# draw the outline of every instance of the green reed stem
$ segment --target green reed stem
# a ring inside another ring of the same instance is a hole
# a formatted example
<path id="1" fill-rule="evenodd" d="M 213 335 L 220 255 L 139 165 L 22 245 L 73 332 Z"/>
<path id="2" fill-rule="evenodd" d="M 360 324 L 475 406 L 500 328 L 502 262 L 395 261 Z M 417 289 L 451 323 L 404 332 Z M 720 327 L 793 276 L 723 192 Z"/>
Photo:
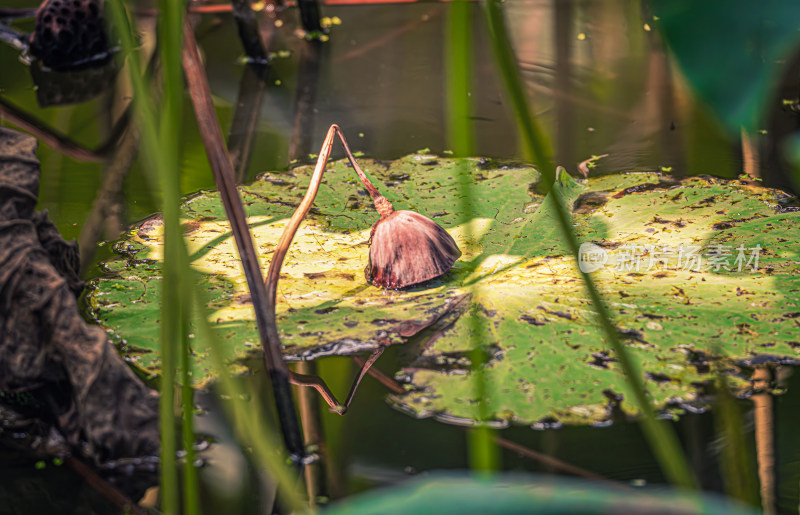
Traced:
<path id="1" fill-rule="evenodd" d="M 191 373 L 191 351 L 188 337 L 191 312 L 191 299 L 188 295 L 191 270 L 180 224 L 180 205 L 181 201 L 180 168 L 181 123 L 183 111 L 184 89 L 182 61 L 182 30 L 186 2 L 179 0 L 158 0 L 158 6 L 160 15 L 157 34 L 162 65 L 162 78 L 163 92 L 159 131 L 161 145 L 170 150 L 168 166 L 171 172 L 163 176 L 165 244 L 165 267 L 168 260 L 171 264 L 170 280 L 165 269 L 162 300 L 165 304 L 174 301 L 179 311 L 176 327 L 171 328 L 174 339 L 170 341 L 180 351 L 182 422 L 182 443 L 185 454 L 185 465 L 183 469 L 183 512 L 187 515 L 200 514 L 198 474 L 195 465 L 193 417 L 194 412 Z M 166 294 L 173 286 L 176 291 Z M 162 315 L 162 323 L 169 319 Z"/>
<path id="2" fill-rule="evenodd" d="M 467 157 L 473 155 L 475 137 L 471 118 L 472 112 L 471 92 L 473 47 L 472 42 L 472 4 L 465 0 L 456 0 L 449 5 L 446 20 L 445 62 L 446 72 L 446 115 L 448 142 L 455 157 Z"/>
<path id="3" fill-rule="evenodd" d="M 641 423 L 646 438 L 668 480 L 673 484 L 689 488 L 697 488 L 696 480 L 685 458 L 677 436 L 669 425 L 658 418 L 648 396 L 640 371 L 622 343 L 609 311 L 591 277 L 586 273 L 579 270 L 602 330 L 614 351 L 635 398 L 635 403 L 642 413 Z M 530 115 L 530 111 L 506 28 L 501 0 L 484 0 L 484 8 L 494 52 L 500 73 L 503 79 L 520 128 L 524 147 L 545 181 L 544 187 L 550 192 L 555 181 L 555 177 L 551 146 L 544 132 Z M 579 256 L 579 244 L 571 225 L 571 218 L 559 195 L 550 195 L 559 226 L 566 240 L 570 251 L 577 261 Z"/>
<path id="4" fill-rule="evenodd" d="M 499 0 L 484 0 L 483 4 L 496 62 L 511 102 L 522 137 L 523 146 L 528 158 L 532 161 L 547 180 L 543 186 L 548 192 L 554 183 L 554 174 L 552 145 L 545 131 L 538 122 L 530 113 L 526 95 L 518 72 L 515 54 L 510 43 L 502 9 L 503 2 Z"/>
<path id="5" fill-rule="evenodd" d="M 176 453 L 175 408 L 175 387 L 177 368 L 177 352 L 182 348 L 184 423 L 184 445 L 190 454 L 193 441 L 191 387 L 188 381 L 190 368 L 188 352 L 187 331 L 190 305 L 187 300 L 188 259 L 180 228 L 180 157 L 179 148 L 183 90 L 182 70 L 180 58 L 183 10 L 183 3 L 160 0 L 159 7 L 161 14 L 159 33 L 163 78 L 163 104 L 157 117 L 155 102 L 143 78 L 141 67 L 136 55 L 133 30 L 121 0 L 113 0 L 107 5 L 121 42 L 123 53 L 127 59 L 130 80 L 134 91 L 134 104 L 143 145 L 146 173 L 154 195 L 160 194 L 164 221 L 165 241 L 161 303 L 161 345 L 162 373 L 160 381 L 161 482 L 162 512 L 176 515 L 180 510 Z M 189 465 L 184 476 L 185 513 L 199 513 L 196 471 Z"/>
<path id="6" fill-rule="evenodd" d="M 446 37 L 445 56 L 447 84 L 446 111 L 448 142 L 455 157 L 463 158 L 473 154 L 475 137 L 471 118 L 472 110 L 471 94 L 472 74 L 472 3 L 462 0 L 456 0 L 449 5 L 446 21 Z M 477 425 L 468 432 L 470 465 L 474 471 L 484 474 L 498 469 L 499 464 L 499 453 L 494 441 L 492 429 L 485 424 L 489 417 L 487 380 L 485 369 L 488 360 L 485 352 L 486 332 L 483 319 L 476 308 L 480 293 L 477 284 L 470 288 L 472 307 L 468 312 L 469 321 L 471 372 L 473 395 L 477 399 L 476 414 Z M 462 219 L 468 247 L 467 252 L 471 254 L 475 243 L 470 230 L 474 204 L 469 162 L 462 160 L 458 165 Z"/>

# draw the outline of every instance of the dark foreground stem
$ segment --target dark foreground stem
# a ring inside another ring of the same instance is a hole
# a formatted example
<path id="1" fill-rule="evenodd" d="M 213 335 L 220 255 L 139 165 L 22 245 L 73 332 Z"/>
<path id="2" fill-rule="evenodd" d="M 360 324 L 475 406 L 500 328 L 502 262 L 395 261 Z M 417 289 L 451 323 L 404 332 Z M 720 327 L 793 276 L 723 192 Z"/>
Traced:
<path id="1" fill-rule="evenodd" d="M 300 11 L 301 24 L 304 30 L 310 33 L 318 33 L 322 31 L 320 16 L 319 4 L 318 0 L 296 0 Z"/>
<path id="2" fill-rule="evenodd" d="M 202 67 L 199 52 L 192 28 L 187 20 L 184 24 L 183 66 L 187 78 L 188 88 L 208 157 L 234 237 L 250 291 L 262 346 L 265 365 L 271 380 L 284 442 L 292 460 L 299 466 L 304 454 L 303 440 L 289 382 L 289 370 L 281 355 L 280 340 L 270 336 L 276 332 L 274 314 L 274 300 L 270 304 L 251 236 L 249 231 L 243 206 L 235 185 L 234 173 L 231 162 L 224 145 L 222 133 L 216 117 L 206 76 Z"/>

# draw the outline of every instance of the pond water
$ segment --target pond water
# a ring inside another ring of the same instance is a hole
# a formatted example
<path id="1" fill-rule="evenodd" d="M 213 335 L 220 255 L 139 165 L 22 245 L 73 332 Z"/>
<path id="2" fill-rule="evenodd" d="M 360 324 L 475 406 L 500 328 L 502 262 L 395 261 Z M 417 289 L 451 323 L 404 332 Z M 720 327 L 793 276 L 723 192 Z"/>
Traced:
<path id="1" fill-rule="evenodd" d="M 577 163 L 606 153 L 591 173 L 604 174 L 627 170 L 669 171 L 678 175 L 709 174 L 733 179 L 746 169 L 742 154 L 755 150 L 758 159 L 746 165 L 770 186 L 789 187 L 773 141 L 787 123 L 780 111 L 771 115 L 767 132 L 746 148 L 729 136 L 695 103 L 653 29 L 646 4 L 625 0 L 540 1 L 524 0 L 506 4 L 514 47 L 531 104 L 553 142 L 558 162 L 577 175 Z M 329 41 L 318 46 L 295 37 L 296 11 L 281 12 L 272 47 L 274 53 L 255 122 L 250 160 L 242 182 L 266 170 L 286 170 L 292 162 L 310 162 L 330 124 L 339 123 L 355 151 L 387 161 L 426 148 L 439 155 L 451 148 L 446 110 L 448 85 L 446 54 L 448 3 L 323 6 L 323 14 L 336 19 Z M 387 405 L 385 388 L 368 377 L 345 418 L 323 412 L 322 421 L 330 458 L 327 465 L 331 496 L 338 497 L 431 470 L 468 468 L 467 443 L 464 429 L 433 420 L 416 420 Z M 664 483 L 663 477 L 636 423 L 619 421 L 607 427 L 565 427 L 543 430 L 515 427 L 502 430 L 498 435 L 608 478 L 639 485 Z M 3 44 L 0 49 L 0 98 L 88 149 L 101 147 L 128 93 L 120 88 L 78 105 L 39 108 L 36 87 L 18 51 Z M 475 155 L 524 161 L 515 122 L 495 65 L 480 4 L 472 4 L 473 38 L 472 117 L 459 122 L 472 125 L 476 136 Z M 44 143 L 39 148 L 42 173 L 39 209 L 47 209 L 66 239 L 86 237 L 86 230 L 104 175 L 104 164 L 74 159 Z M 200 18 L 198 31 L 219 119 L 226 134 L 234 121 L 245 67 L 232 15 L 222 14 Z M 782 395 L 771 397 L 771 433 L 775 438 L 775 465 L 771 472 L 782 510 L 796 511 L 800 486 L 800 445 L 793 434 L 800 411 L 800 378 L 784 367 L 780 370 Z M 67 514 L 74 506 L 63 505 L 64 485 L 78 484 L 70 472 L 41 471 L 23 456 L 0 449 L 0 500 L 14 500 L 6 506 L 25 506 L 25 499 L 50 499 L 44 511 Z M 714 418 L 708 413 L 684 413 L 674 425 L 704 488 L 722 492 L 719 451 Z M 139 161 L 134 163 L 98 232 L 99 241 L 116 239 L 119 229 L 156 211 Z M 187 101 L 182 176 L 184 194 L 215 187 Z M 348 358 L 325 358 L 319 364 L 319 373 L 343 396 L 357 368 Z M 502 465 L 507 470 L 557 473 L 553 467 L 504 450 Z M 92 497 L 85 487 L 70 487 L 73 501 L 99 514 L 115 510 Z M 375 365 L 391 377 L 408 359 L 401 348 L 392 348 Z M 754 401 L 741 400 L 746 441 L 755 454 Z M 86 268 L 87 278 L 100 274 L 95 263 L 111 256 L 110 245 L 99 243 Z M 243 511 L 256 509 L 259 503 L 243 502 Z M 33 30 L 31 21 L 14 25 L 23 30 Z M 142 17 L 143 31 L 153 20 Z M 20 1 L 8 3 L 22 7 L 32 4 Z M 4 125 L 15 126 L 5 115 Z"/>

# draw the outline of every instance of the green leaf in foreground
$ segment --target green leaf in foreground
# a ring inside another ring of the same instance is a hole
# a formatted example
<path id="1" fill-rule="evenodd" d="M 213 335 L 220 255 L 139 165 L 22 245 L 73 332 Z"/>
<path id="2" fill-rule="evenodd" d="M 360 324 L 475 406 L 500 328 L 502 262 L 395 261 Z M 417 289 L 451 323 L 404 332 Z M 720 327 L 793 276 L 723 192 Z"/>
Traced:
<path id="1" fill-rule="evenodd" d="M 376 490 L 334 503 L 322 512 L 329 515 L 341 514 L 358 515 L 387 513 L 402 514 L 434 513 L 441 514 L 490 513 L 522 514 L 533 513 L 582 514 L 626 513 L 649 514 L 663 513 L 744 515 L 757 513 L 756 511 L 722 498 L 711 495 L 704 496 L 677 491 L 664 492 L 656 494 L 634 491 L 623 491 L 605 486 L 601 487 L 580 481 L 521 475 L 501 477 L 491 480 L 452 476 L 434 475 L 423 480 L 413 480 L 394 487 Z"/>
<path id="2" fill-rule="evenodd" d="M 330 354 L 348 354 L 402 341 L 444 316 L 452 323 L 435 333 L 416 361 L 399 374 L 410 382 L 408 393 L 391 398 L 394 403 L 417 416 L 433 415 L 448 421 L 467 421 L 473 414 L 474 395 L 469 376 L 469 326 L 460 314 L 473 302 L 484 319 L 492 356 L 485 366 L 491 419 L 533 424 L 543 421 L 581 423 L 606 421 L 614 405 L 631 414 L 631 393 L 596 324 L 578 273 L 553 219 L 552 204 L 533 192 L 538 173 L 527 167 L 505 166 L 473 158 L 468 174 L 455 173 L 456 161 L 414 154 L 389 164 L 364 160 L 363 167 L 398 209 L 408 208 L 428 215 L 451 232 L 465 254 L 449 273 L 430 284 L 400 292 L 379 290 L 364 281 L 370 225 L 377 219 L 366 196 L 361 194 L 352 171 L 341 161 L 331 166 L 309 221 L 302 226 L 286 259 L 278 292 L 278 320 L 288 359 L 309 359 Z M 730 367 L 754 360 L 791 361 L 798 355 L 797 321 L 800 317 L 800 257 L 794 244 L 800 236 L 797 212 L 785 207 L 787 195 L 757 186 L 702 177 L 677 182 L 653 173 L 630 173 L 578 182 L 562 173 L 553 189 L 571 206 L 577 235 L 608 260 L 594 274 L 658 407 L 700 401 L 701 383 L 714 380 L 708 373 L 710 360 L 721 359 Z M 108 276 L 98 280 L 88 298 L 97 318 L 123 341 L 122 350 L 138 368 L 157 373 L 157 313 L 153 303 L 161 260 L 160 218 L 154 216 L 138 225 L 116 247 L 125 257 L 105 264 Z M 194 266 L 205 275 L 204 287 L 212 307 L 211 321 L 223 329 L 227 358 L 236 364 L 257 350 L 257 337 L 242 273 L 215 193 L 200 193 L 184 203 L 184 226 Z M 253 233 L 265 262 L 306 185 L 311 170 L 302 167 L 291 174 L 267 175 L 243 190 Z M 471 180 L 473 219 L 464 227 L 458 180 Z M 204 348 L 196 347 L 196 384 L 209 381 Z M 695 262 L 677 262 L 680 249 L 694 249 Z M 474 284 L 480 284 L 473 298 L 464 297 Z M 759 262 L 747 262 L 757 247 Z"/>
<path id="3" fill-rule="evenodd" d="M 769 0 L 758 1 L 738 0 L 697 2 L 690 0 L 654 0 L 652 8 L 657 18 L 656 26 L 660 28 L 670 49 L 694 90 L 712 109 L 730 131 L 737 133 L 742 126 L 749 131 L 759 129 L 764 111 L 780 77 L 786 70 L 786 62 L 800 43 L 797 21 L 800 16 L 800 2 Z"/>

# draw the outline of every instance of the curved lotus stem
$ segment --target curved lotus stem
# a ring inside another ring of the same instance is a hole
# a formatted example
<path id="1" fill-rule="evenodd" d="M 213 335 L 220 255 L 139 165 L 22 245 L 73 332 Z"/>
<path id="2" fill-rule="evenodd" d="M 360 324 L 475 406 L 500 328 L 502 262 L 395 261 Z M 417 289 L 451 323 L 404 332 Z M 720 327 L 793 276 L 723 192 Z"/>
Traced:
<path id="1" fill-rule="evenodd" d="M 373 284 L 386 288 L 401 288 L 426 281 L 444 274 L 461 254 L 451 236 L 433 221 L 417 213 L 409 211 L 395 211 L 391 203 L 378 192 L 356 161 L 339 127 L 335 123 L 329 129 L 324 140 L 306 193 L 290 219 L 274 251 L 266 281 L 266 302 L 267 308 L 266 335 L 271 344 L 281 346 L 275 315 L 277 288 L 281 268 L 289 247 L 296 232 L 312 205 L 321 183 L 332 148 L 334 137 L 339 136 L 349 161 L 370 195 L 381 218 L 373 227 L 369 263 L 365 271 L 367 279 Z M 360 380 L 378 356 L 374 354 L 359 376 L 344 406 L 338 404 L 330 391 L 322 384 L 299 375 L 292 373 L 292 383 L 314 386 L 323 396 L 330 406 L 341 413 L 345 410 Z"/>
<path id="2" fill-rule="evenodd" d="M 277 338 L 277 328 L 275 324 L 275 303 L 278 279 L 284 259 L 293 238 L 300 224 L 307 214 L 311 207 L 318 191 L 332 148 L 334 137 L 338 133 L 347 154 L 349 160 L 367 190 L 376 204 L 376 209 L 383 210 L 389 213 L 394 212 L 391 203 L 383 197 L 369 180 L 355 160 L 338 126 L 334 123 L 329 129 L 323 142 L 306 194 L 290 219 L 275 249 L 270 263 L 266 282 L 268 311 L 271 315 L 275 338 Z"/>

